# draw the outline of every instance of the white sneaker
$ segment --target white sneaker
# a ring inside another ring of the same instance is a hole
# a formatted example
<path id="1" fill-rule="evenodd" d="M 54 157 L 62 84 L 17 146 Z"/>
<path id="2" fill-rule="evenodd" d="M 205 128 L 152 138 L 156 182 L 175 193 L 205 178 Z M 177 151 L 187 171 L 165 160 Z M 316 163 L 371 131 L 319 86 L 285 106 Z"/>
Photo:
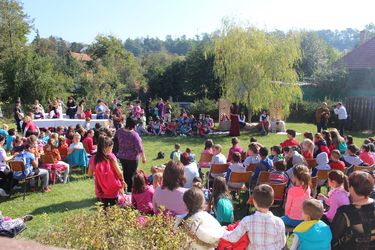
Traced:
<path id="1" fill-rule="evenodd" d="M 0 188 L 0 196 L 3 197 L 7 197 L 10 195 L 6 193 L 4 189 Z"/>

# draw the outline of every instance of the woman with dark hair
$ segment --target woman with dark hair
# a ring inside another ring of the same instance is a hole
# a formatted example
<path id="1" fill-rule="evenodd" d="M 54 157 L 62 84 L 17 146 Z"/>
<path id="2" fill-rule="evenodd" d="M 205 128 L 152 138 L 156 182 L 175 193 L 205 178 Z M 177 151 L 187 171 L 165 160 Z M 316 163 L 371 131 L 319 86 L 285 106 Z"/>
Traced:
<path id="1" fill-rule="evenodd" d="M 69 96 L 68 98 L 67 105 L 66 104 L 67 108 L 66 113 L 69 117 L 70 119 L 74 119 L 77 112 L 77 107 L 73 98 L 74 97 Z"/>
<path id="2" fill-rule="evenodd" d="M 136 131 L 134 130 L 136 123 L 130 116 L 126 120 L 126 124 L 124 128 L 121 128 L 117 130 L 115 135 L 115 139 L 117 146 L 118 151 L 117 156 L 120 160 L 123 170 L 124 179 L 127 185 L 127 191 L 131 193 L 132 185 L 132 179 L 137 170 L 138 164 L 138 159 L 140 154 L 142 158 L 142 163 L 146 163 L 146 159 L 143 148 L 142 144 L 142 140 Z"/>
<path id="3" fill-rule="evenodd" d="M 224 235 L 224 230 L 216 219 L 210 214 L 203 210 L 205 199 L 202 190 L 196 187 L 193 187 L 184 193 L 183 200 L 189 212 L 184 216 L 178 216 L 176 220 L 176 225 L 184 227 L 187 231 L 190 238 L 191 236 L 191 244 L 190 249 L 214 249 L 218 246 L 220 238 Z"/>
<path id="4" fill-rule="evenodd" d="M 185 205 L 183 201 L 183 195 L 187 189 L 183 187 L 186 181 L 184 174 L 184 167 L 181 162 L 169 161 L 164 171 L 163 175 L 163 179 L 162 186 L 157 188 L 155 191 L 153 199 L 153 209 L 156 214 L 160 213 L 160 208 L 164 207 L 165 210 L 164 213 L 168 213 L 172 215 L 177 215 L 186 214 L 187 210 Z"/>
<path id="5" fill-rule="evenodd" d="M 98 142 L 98 147 L 96 155 L 95 155 L 90 158 L 88 176 L 95 176 L 95 188 L 96 196 L 99 201 L 103 203 L 105 208 L 116 204 L 118 194 L 122 192 L 125 185 L 122 174 L 122 172 L 119 167 L 115 156 L 112 152 L 113 142 L 111 138 L 103 136 L 100 136 Z"/>
<path id="6" fill-rule="evenodd" d="M 184 170 L 186 181 L 184 187 L 187 188 L 191 188 L 193 185 L 193 179 L 200 176 L 198 170 L 197 164 L 195 162 L 191 162 L 191 161 L 190 157 L 188 153 L 185 152 L 181 155 L 180 160 L 181 162 L 184 166 Z"/>
<path id="7" fill-rule="evenodd" d="M 234 103 L 233 102 L 230 108 L 230 121 L 231 119 L 230 131 L 229 136 L 240 136 L 240 128 L 239 123 L 238 110 L 238 106 Z"/>
<path id="8" fill-rule="evenodd" d="M 363 171 L 354 171 L 349 177 L 349 191 L 351 199 L 351 204 L 339 207 L 331 224 L 331 229 L 333 237 L 332 240 L 332 249 L 362 249 L 364 250 L 375 249 L 375 201 L 370 196 L 374 188 L 374 179 L 370 174 Z"/>

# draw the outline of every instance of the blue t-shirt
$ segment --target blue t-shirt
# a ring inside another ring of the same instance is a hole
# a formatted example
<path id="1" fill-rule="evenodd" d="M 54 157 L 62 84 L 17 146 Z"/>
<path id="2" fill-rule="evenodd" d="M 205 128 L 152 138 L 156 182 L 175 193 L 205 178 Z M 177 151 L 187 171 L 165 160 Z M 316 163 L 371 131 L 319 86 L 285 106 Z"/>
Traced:
<path id="1" fill-rule="evenodd" d="M 0 134 L 4 135 L 6 139 L 9 134 L 7 133 L 9 132 L 3 129 L 0 129 Z"/>
<path id="2" fill-rule="evenodd" d="M 6 150 L 9 151 L 11 147 L 13 140 L 14 140 L 14 136 L 12 136 L 8 135 L 6 141 Z"/>

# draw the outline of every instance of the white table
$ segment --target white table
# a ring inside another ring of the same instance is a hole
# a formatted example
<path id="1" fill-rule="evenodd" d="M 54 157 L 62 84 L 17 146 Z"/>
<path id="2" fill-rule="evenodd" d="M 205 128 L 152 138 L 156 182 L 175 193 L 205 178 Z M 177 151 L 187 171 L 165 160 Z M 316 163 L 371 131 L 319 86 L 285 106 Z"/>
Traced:
<path id="1" fill-rule="evenodd" d="M 38 120 L 33 120 L 36 125 L 40 128 L 54 127 L 63 126 L 67 127 L 71 126 L 75 126 L 74 127 L 78 124 L 85 126 L 86 123 L 84 119 L 36 119 Z M 90 122 L 90 128 L 94 128 L 96 123 L 98 123 L 105 127 L 111 125 L 111 121 L 106 119 L 102 119 L 98 120 L 93 118 Z"/>

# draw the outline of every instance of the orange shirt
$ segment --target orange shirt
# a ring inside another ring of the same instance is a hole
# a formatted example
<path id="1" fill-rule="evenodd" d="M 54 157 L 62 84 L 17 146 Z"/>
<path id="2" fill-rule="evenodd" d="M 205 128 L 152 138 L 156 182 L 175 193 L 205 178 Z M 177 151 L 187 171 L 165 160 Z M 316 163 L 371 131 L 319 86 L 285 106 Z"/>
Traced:
<path id="1" fill-rule="evenodd" d="M 65 144 L 60 145 L 58 148 L 58 149 L 60 156 L 67 156 L 68 152 L 68 144 L 65 143 Z"/>
<path id="2" fill-rule="evenodd" d="M 56 163 L 61 160 L 61 157 L 58 149 L 56 148 L 51 149 L 53 150 L 48 150 L 48 146 L 45 146 L 44 149 L 45 156 L 46 155 L 52 156 L 55 162 Z"/>

